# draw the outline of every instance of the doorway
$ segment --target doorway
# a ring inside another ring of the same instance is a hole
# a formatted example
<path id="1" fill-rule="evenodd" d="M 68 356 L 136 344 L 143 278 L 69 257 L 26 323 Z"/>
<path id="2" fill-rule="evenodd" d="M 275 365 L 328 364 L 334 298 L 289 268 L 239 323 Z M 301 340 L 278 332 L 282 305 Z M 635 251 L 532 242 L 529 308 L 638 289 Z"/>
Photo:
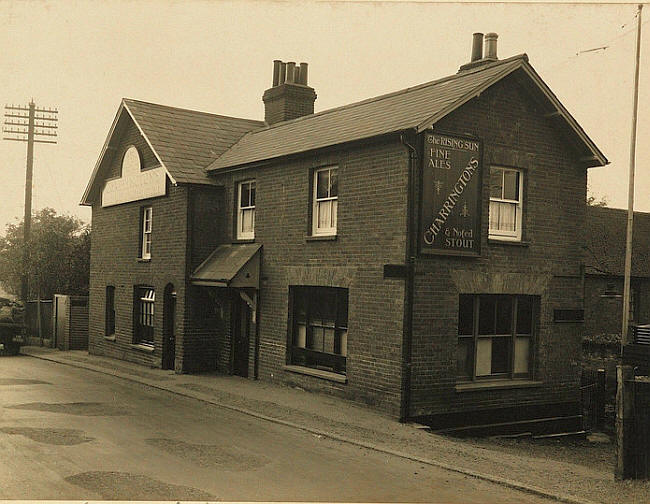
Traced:
<path id="1" fill-rule="evenodd" d="M 238 290 L 234 290 L 232 301 L 232 329 L 233 361 L 232 371 L 234 375 L 248 377 L 249 347 L 249 339 L 251 323 L 251 310 L 247 302 L 242 299 Z"/>
<path id="2" fill-rule="evenodd" d="M 175 369 L 175 350 L 176 340 L 175 336 L 176 306 L 176 292 L 172 284 L 168 284 L 165 289 L 164 293 L 163 324 L 163 337 L 162 360 L 162 369 Z"/>

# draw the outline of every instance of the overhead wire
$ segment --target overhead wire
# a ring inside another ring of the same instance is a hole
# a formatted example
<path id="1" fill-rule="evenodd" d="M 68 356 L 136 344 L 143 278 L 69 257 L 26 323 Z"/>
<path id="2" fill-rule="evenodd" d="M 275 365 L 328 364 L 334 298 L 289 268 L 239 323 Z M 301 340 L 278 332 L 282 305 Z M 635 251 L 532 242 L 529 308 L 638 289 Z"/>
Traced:
<path id="1" fill-rule="evenodd" d="M 571 61 L 579 58 L 582 54 L 591 53 L 602 51 L 606 51 L 620 39 L 636 31 L 636 27 L 632 27 L 622 33 L 620 33 L 607 41 L 595 47 L 578 51 L 574 54 L 548 67 L 543 67 L 539 70 L 547 72 L 566 64 Z M 638 11 L 632 18 L 632 19 L 622 24 L 619 29 L 623 29 L 631 24 L 638 16 Z M 650 20 L 642 23 L 644 27 Z"/>

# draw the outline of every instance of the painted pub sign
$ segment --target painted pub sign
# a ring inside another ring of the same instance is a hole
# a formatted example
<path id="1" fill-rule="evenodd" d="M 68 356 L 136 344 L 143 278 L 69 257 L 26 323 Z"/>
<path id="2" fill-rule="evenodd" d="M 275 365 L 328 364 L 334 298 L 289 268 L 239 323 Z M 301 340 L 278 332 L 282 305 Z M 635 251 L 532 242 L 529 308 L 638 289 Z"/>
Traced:
<path id="1" fill-rule="evenodd" d="M 423 133 L 422 188 L 419 240 L 420 253 L 427 254 L 462 255 L 480 255 L 482 145 L 478 139 L 441 134 L 428 130 Z"/>

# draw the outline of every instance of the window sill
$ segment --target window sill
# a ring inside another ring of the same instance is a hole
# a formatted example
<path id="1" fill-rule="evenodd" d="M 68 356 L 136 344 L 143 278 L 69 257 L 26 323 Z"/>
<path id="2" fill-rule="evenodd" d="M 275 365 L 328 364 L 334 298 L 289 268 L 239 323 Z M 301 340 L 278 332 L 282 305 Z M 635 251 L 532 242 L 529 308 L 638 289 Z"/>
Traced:
<path id="1" fill-rule="evenodd" d="M 232 240 L 232 244 L 238 244 L 253 243 L 255 242 L 255 238 L 254 237 L 252 238 L 237 238 Z"/>
<path id="2" fill-rule="evenodd" d="M 130 347 L 131 348 L 135 350 L 147 353 L 153 353 L 154 351 L 154 347 L 153 345 L 143 344 L 131 344 Z"/>
<path id="3" fill-rule="evenodd" d="M 336 241 L 338 236 L 337 234 L 333 234 L 331 235 L 311 235 L 306 237 L 306 241 L 308 242 L 317 241 Z"/>
<path id="4" fill-rule="evenodd" d="M 541 387 L 544 382 L 525 379 L 515 379 L 513 380 L 494 380 L 460 383 L 455 386 L 456 393 L 479 391 L 482 390 L 502 390 L 522 388 L 528 388 Z"/>
<path id="5" fill-rule="evenodd" d="M 328 371 L 301 366 L 293 365 L 286 365 L 282 368 L 287 371 L 299 374 L 307 375 L 335 382 L 347 384 L 347 376 Z"/>
<path id="6" fill-rule="evenodd" d="M 529 247 L 530 243 L 529 241 L 503 239 L 495 237 L 488 237 L 488 245 L 503 245 L 510 246 Z"/>
<path id="7" fill-rule="evenodd" d="M 151 258 L 137 258 L 137 262 L 143 263 L 147 263 L 151 262 Z"/>
<path id="8" fill-rule="evenodd" d="M 116 337 L 115 334 L 111 334 L 111 335 L 104 336 L 104 340 L 109 341 L 116 341 Z"/>

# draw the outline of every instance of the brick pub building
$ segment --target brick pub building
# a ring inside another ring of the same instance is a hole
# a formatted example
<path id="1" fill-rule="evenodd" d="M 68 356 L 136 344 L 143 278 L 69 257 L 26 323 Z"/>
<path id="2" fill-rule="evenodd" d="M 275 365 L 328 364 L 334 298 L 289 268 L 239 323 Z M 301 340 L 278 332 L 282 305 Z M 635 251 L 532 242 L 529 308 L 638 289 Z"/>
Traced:
<path id="1" fill-rule="evenodd" d="M 82 201 L 93 210 L 90 294 L 90 352 L 183 372 L 213 370 L 322 391 L 366 403 L 402 419 L 421 419 L 439 428 L 560 417 L 570 422 L 578 412 L 582 324 L 565 315 L 583 309 L 582 276 L 587 167 L 606 165 L 607 160 L 529 64 L 526 54 L 498 60 L 495 34 L 482 35 L 475 34 L 471 60 L 457 74 L 397 92 L 314 114 L 315 91 L 307 83 L 307 64 L 274 62 L 272 87 L 264 93 L 265 122 L 243 120 L 124 99 Z"/>

